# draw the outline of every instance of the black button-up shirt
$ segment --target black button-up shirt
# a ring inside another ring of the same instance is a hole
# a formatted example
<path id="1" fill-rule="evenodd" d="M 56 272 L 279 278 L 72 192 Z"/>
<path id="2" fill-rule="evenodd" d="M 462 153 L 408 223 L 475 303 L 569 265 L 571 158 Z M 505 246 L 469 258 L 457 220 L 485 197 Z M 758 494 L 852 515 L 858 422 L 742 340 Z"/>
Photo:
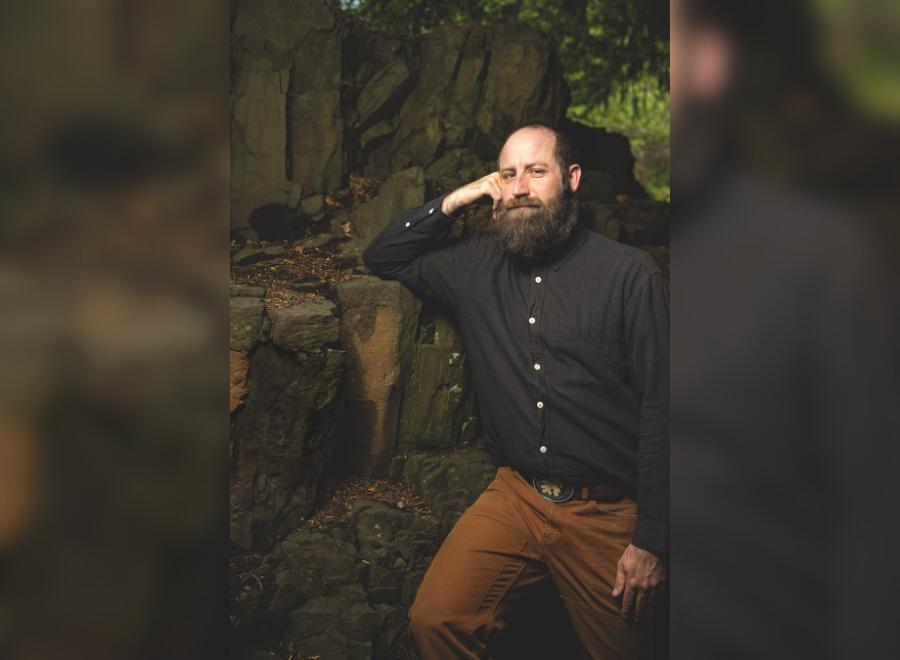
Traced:
<path id="1" fill-rule="evenodd" d="M 442 196 L 425 205 L 405 211 L 374 239 L 362 256 L 372 273 L 386 279 L 399 280 L 415 292 L 446 305 L 458 319 L 478 399 L 485 449 L 502 462 L 524 473 L 551 477 L 576 485 L 617 484 L 638 499 L 638 519 L 632 543 L 647 550 L 668 550 L 669 402 L 669 292 L 667 280 L 648 254 L 605 237 L 579 223 L 566 243 L 540 262 L 525 260 L 506 252 L 493 232 L 479 232 L 456 239 L 447 238 L 455 219 L 441 212 Z"/>

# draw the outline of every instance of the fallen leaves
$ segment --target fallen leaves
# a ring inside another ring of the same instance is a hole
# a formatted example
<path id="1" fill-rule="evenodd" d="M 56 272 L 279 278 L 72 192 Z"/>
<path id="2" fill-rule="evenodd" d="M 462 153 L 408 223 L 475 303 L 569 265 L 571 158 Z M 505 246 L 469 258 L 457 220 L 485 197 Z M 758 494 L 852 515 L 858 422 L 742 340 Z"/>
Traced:
<path id="1" fill-rule="evenodd" d="M 374 197 L 381 182 L 378 178 L 359 175 L 351 174 L 349 178 L 351 196 L 353 200 L 357 204 L 368 200 Z"/>
<path id="2" fill-rule="evenodd" d="M 266 289 L 265 302 L 267 310 L 288 307 L 307 301 L 326 299 L 323 291 L 343 281 L 362 278 L 363 275 L 352 273 L 345 256 L 313 248 L 307 248 L 301 244 L 292 244 L 285 256 L 272 260 L 259 262 L 243 266 L 233 266 L 231 272 L 231 283 L 261 286 Z"/>
<path id="3" fill-rule="evenodd" d="M 319 529 L 346 525 L 349 521 L 349 514 L 354 502 L 363 499 L 381 502 L 395 508 L 414 511 L 422 515 L 431 515 L 431 510 L 405 483 L 359 477 L 350 477 L 338 487 L 328 503 L 307 521 L 307 525 Z"/>

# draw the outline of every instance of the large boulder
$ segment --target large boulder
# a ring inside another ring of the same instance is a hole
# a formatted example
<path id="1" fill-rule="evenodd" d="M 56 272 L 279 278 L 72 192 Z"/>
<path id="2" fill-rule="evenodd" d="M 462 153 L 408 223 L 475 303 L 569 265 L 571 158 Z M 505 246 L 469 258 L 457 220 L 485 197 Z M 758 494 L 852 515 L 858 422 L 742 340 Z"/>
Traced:
<path id="1" fill-rule="evenodd" d="M 416 166 L 393 174 L 381 183 L 374 198 L 360 205 L 351 215 L 350 241 L 341 245 L 342 254 L 360 255 L 374 238 L 384 230 L 390 222 L 402 212 L 412 207 L 422 205 L 425 201 L 425 179 L 423 170 Z M 336 226 L 334 233 L 340 237 L 345 232 Z"/>
<path id="2" fill-rule="evenodd" d="M 612 177 L 612 186 L 614 195 L 623 194 L 630 198 L 641 199 L 647 198 L 647 194 L 634 175 L 635 158 L 632 154 L 628 138 L 620 134 L 565 119 L 559 126 L 560 130 L 567 134 L 579 149 L 581 165 L 584 169 L 602 172 Z"/>
<path id="3" fill-rule="evenodd" d="M 249 368 L 249 362 L 245 354 L 238 351 L 230 350 L 229 355 L 229 412 L 233 412 L 242 404 L 247 394 L 247 379 Z"/>
<path id="4" fill-rule="evenodd" d="M 347 352 L 347 364 L 345 376 L 347 399 L 347 444 L 344 453 L 348 469 L 371 477 L 384 475 L 395 450 L 403 383 L 407 380 L 411 365 L 415 327 L 419 303 L 405 286 L 396 281 L 384 281 L 374 276 L 339 283 L 336 288 L 342 311 L 340 332 L 342 345 Z"/>
<path id="5" fill-rule="evenodd" d="M 487 453 L 478 447 L 470 446 L 453 451 L 439 453 L 411 452 L 406 455 L 402 469 L 402 477 L 422 498 L 438 518 L 441 539 L 445 536 L 468 506 L 472 504 L 493 479 L 496 473 L 496 467 Z"/>
<path id="6" fill-rule="evenodd" d="M 285 155 L 287 144 L 286 96 L 289 77 L 289 69 L 253 68 L 248 62 L 237 76 L 234 87 L 231 123 L 230 156 L 231 160 L 230 173 L 232 228 L 246 227 L 254 210 L 270 204 L 284 203 L 288 186 Z M 267 65 L 258 63 L 262 68 Z"/>
<path id="7" fill-rule="evenodd" d="M 289 57 L 295 46 L 308 36 L 309 31 L 327 31 L 335 28 L 335 18 L 332 10 L 324 0 L 233 0 L 232 4 L 234 16 L 232 32 L 234 48 L 238 54 L 253 53 L 264 53 L 273 58 L 280 57 Z"/>
<path id="8" fill-rule="evenodd" d="M 333 451 L 333 439 L 340 412 L 339 386 L 344 363 L 344 352 L 325 347 L 307 352 L 288 352 L 266 342 L 257 347 L 250 359 L 250 376 L 246 403 L 233 414 L 231 432 L 234 454 L 232 468 L 230 535 L 233 544 L 242 549 L 265 548 L 285 530 L 296 528 L 313 510 L 322 493 L 324 471 Z"/>
<path id="9" fill-rule="evenodd" d="M 289 649 L 323 657 L 391 660 L 405 656 L 408 626 L 408 609 L 439 542 L 435 519 L 407 510 L 399 510 L 379 502 L 359 499 L 351 509 L 349 529 L 333 528 L 321 531 L 306 527 L 288 534 L 259 563 L 232 577 L 232 621 L 235 645 L 249 653 L 264 640 L 264 647 L 274 650 Z"/>
<path id="10" fill-rule="evenodd" d="M 293 351 L 303 351 L 313 349 L 322 345 L 338 342 L 340 323 L 335 314 L 335 303 L 326 300 L 305 302 L 286 308 L 271 310 L 269 315 L 272 323 L 271 332 L 271 340 L 274 345 Z"/>
<path id="11" fill-rule="evenodd" d="M 305 655 L 366 660 L 372 657 L 372 643 L 378 621 L 360 581 L 362 567 L 353 544 L 307 527 L 290 534 L 274 547 L 260 571 L 266 581 L 259 589 L 248 589 L 241 600 L 239 610 L 244 627 L 251 627 L 242 637 L 253 639 L 253 630 L 262 631 L 269 645 L 301 651 Z M 256 617 L 251 617 L 251 606 L 256 606 Z M 261 609 L 254 600 L 262 600 L 264 604 Z"/>
<path id="12" fill-rule="evenodd" d="M 537 121 L 556 125 L 563 119 L 569 96 L 554 42 L 547 35 L 525 24 L 514 22 L 490 28 L 477 26 L 465 28 L 448 25 L 440 26 L 418 39 L 418 63 L 416 83 L 399 110 L 399 124 L 390 141 L 367 156 L 367 173 L 377 176 L 412 165 L 425 167 L 453 148 L 472 148 L 481 158 L 495 158 L 507 132 L 520 123 Z M 546 53 L 548 57 L 534 57 L 535 52 Z M 477 99 L 477 112 L 472 112 L 473 101 Z"/>
<path id="13" fill-rule="evenodd" d="M 425 171 L 426 180 L 436 193 L 446 193 L 473 181 L 497 169 L 496 158 L 490 159 L 482 158 L 470 149 L 456 148 L 448 151 L 442 156 L 430 164 Z"/>
<path id="14" fill-rule="evenodd" d="M 358 584 L 341 588 L 336 594 L 314 598 L 290 613 L 285 638 L 307 655 L 324 658 L 339 658 L 349 660 L 371 660 L 373 643 L 378 618 L 368 602 L 366 593 Z"/>
<path id="15" fill-rule="evenodd" d="M 337 594 L 343 587 L 359 585 L 361 568 L 355 546 L 351 543 L 339 540 L 328 534 L 306 528 L 291 533 L 274 547 L 267 563 L 275 567 L 273 571 L 274 591 L 268 604 L 269 614 L 273 620 L 295 609 L 311 599 Z"/>
<path id="16" fill-rule="evenodd" d="M 615 186 L 615 181 L 613 176 L 604 172 L 587 169 L 583 169 L 578 190 L 578 197 L 583 200 L 595 200 L 603 202 L 612 202 L 614 198 Z"/>
<path id="17" fill-rule="evenodd" d="M 581 202 L 580 207 L 581 219 L 591 229 L 608 237 L 648 251 L 655 257 L 662 255 L 662 250 L 667 253 L 669 241 L 669 204 L 644 200 L 633 200 L 623 203 L 608 204 L 599 202 Z"/>
<path id="18" fill-rule="evenodd" d="M 232 351 L 248 352 L 257 344 L 261 336 L 264 308 L 264 302 L 262 298 L 252 297 L 236 296 L 230 298 L 230 333 L 229 344 Z"/>
<path id="19" fill-rule="evenodd" d="M 540 122 L 556 126 L 563 118 L 570 99 L 569 91 L 564 79 L 562 65 L 557 55 L 556 44 L 548 35 L 524 23 L 512 22 L 495 27 L 491 44 L 490 61 L 484 85 L 482 102 L 478 104 L 477 125 L 482 134 L 489 137 L 493 155 L 498 152 L 507 133 L 516 126 L 529 122 Z"/>
<path id="20" fill-rule="evenodd" d="M 302 187 L 303 191 L 311 195 L 338 190 L 346 173 L 343 146 L 343 120 L 340 114 L 340 97 L 337 90 L 312 90 L 290 96 L 291 179 Z"/>
<path id="21" fill-rule="evenodd" d="M 661 202 L 636 200 L 625 204 L 612 205 L 611 211 L 621 224 L 622 230 L 620 240 L 631 245 L 640 246 L 656 246 L 669 244 L 669 221 L 670 209 L 669 204 Z"/>
<path id="22" fill-rule="evenodd" d="M 619 240 L 621 232 L 621 225 L 611 205 L 598 202 L 579 200 L 579 215 L 580 221 L 592 230 L 605 236 L 613 240 Z"/>
<path id="23" fill-rule="evenodd" d="M 359 499 L 351 509 L 351 523 L 354 539 L 359 551 L 359 556 L 366 566 L 364 581 L 370 602 L 397 605 L 403 604 L 403 588 L 408 574 L 424 567 L 427 558 L 434 554 L 439 544 L 437 524 L 435 518 L 422 516 L 412 511 L 397 509 L 382 503 Z"/>
<path id="24" fill-rule="evenodd" d="M 408 66 L 403 59 L 398 58 L 390 61 L 367 82 L 361 91 L 357 100 L 357 108 L 360 126 L 360 130 L 366 129 L 380 118 L 393 116 L 398 100 L 403 98 L 407 93 L 411 76 Z"/>
<path id="25" fill-rule="evenodd" d="M 372 660 L 394 660 L 398 658 L 408 658 L 414 656 L 408 655 L 408 613 L 406 608 L 377 603 L 372 606 L 378 621 L 374 643 Z"/>
<path id="26" fill-rule="evenodd" d="M 398 436 L 398 451 L 420 449 L 447 449 L 474 438 L 477 426 L 474 390 L 466 365 L 466 358 L 461 335 L 456 323 L 446 310 L 429 301 L 424 301 L 418 319 L 411 374 L 403 389 Z"/>
<path id="27" fill-rule="evenodd" d="M 346 174 L 340 101 L 342 33 L 333 9 L 323 0 L 237 0 L 233 3 L 232 56 L 234 70 L 232 99 L 231 152 L 232 228 L 246 227 L 254 213 L 263 208 L 280 209 L 286 220 L 299 203 L 301 196 L 338 190 Z"/>

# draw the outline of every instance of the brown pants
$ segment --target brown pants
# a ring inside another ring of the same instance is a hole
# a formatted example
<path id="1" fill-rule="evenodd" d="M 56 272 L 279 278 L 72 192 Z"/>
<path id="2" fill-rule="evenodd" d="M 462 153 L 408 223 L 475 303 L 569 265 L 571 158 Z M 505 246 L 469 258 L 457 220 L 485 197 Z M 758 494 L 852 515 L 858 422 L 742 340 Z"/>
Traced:
<path id="1" fill-rule="evenodd" d="M 572 500 L 556 504 L 540 496 L 522 475 L 509 467 L 500 467 L 494 480 L 454 526 L 430 565 L 410 611 L 410 634 L 423 660 L 446 660 L 488 657 L 487 644 L 493 633 L 505 627 L 514 606 L 529 589 L 544 580 L 552 578 L 565 605 L 587 658 L 593 659 L 639 658 L 642 641 L 647 637 L 646 626 L 628 623 L 620 616 L 620 606 L 612 596 L 617 563 L 631 539 L 636 517 L 636 502 L 630 498 L 614 503 Z"/>

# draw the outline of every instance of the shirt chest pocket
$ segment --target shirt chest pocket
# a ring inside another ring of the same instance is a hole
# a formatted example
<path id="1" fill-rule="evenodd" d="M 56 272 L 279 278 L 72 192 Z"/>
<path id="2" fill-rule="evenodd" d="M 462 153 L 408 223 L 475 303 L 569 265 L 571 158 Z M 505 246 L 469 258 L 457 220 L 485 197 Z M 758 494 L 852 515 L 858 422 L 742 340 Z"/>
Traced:
<path id="1" fill-rule="evenodd" d="M 578 305 L 568 308 L 559 307 L 555 309 L 548 305 L 543 310 L 540 327 L 543 334 L 551 341 L 596 341 L 600 339 L 606 334 L 595 317 L 595 313 L 587 306 Z"/>
<path id="2" fill-rule="evenodd" d="M 558 333 L 548 332 L 545 338 L 545 345 L 551 358 L 551 375 L 559 385 L 572 385 L 589 388 L 598 388 L 612 390 L 630 385 L 631 379 L 624 344 L 619 336 L 614 333 L 595 329 L 593 333 L 587 336 L 569 332 Z"/>

